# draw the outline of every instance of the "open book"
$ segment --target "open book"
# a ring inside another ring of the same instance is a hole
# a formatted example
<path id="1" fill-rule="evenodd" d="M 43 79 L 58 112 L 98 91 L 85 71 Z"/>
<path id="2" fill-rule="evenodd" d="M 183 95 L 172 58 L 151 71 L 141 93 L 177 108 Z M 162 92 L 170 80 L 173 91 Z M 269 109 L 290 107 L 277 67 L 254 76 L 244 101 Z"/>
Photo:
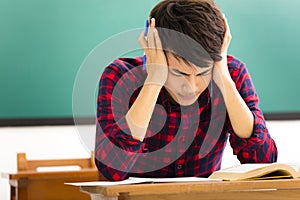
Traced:
<path id="1" fill-rule="evenodd" d="M 214 172 L 208 177 L 214 179 L 232 180 L 230 181 L 239 180 L 253 180 L 266 179 L 289 178 L 299 178 L 300 176 L 300 166 L 298 165 L 293 164 L 273 163 L 262 164 L 258 163 L 253 163 L 255 164 L 244 164 L 231 167 L 217 171 Z"/>

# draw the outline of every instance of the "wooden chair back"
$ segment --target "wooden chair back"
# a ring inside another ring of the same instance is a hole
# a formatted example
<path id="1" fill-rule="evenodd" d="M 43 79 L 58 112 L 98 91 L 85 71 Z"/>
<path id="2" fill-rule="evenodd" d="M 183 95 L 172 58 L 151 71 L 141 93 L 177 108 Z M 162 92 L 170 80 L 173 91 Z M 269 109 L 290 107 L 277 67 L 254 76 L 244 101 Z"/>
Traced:
<path id="1" fill-rule="evenodd" d="M 91 152 L 91 157 L 89 158 L 66 159 L 38 160 L 28 160 L 26 156 L 26 153 L 17 153 L 17 168 L 18 172 L 25 171 L 36 171 L 40 167 L 49 167 L 68 166 L 78 166 L 82 169 L 90 169 L 95 168 L 96 170 L 96 166 L 94 160 L 94 154 L 95 153 Z"/>

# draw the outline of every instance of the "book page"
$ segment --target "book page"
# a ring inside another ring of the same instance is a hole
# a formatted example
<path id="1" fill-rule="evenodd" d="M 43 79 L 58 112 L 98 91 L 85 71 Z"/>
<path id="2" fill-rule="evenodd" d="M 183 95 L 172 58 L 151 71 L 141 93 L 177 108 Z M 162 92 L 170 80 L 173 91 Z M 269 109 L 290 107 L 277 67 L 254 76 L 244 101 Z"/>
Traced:
<path id="1" fill-rule="evenodd" d="M 121 185 L 132 184 L 143 183 L 147 181 L 145 180 L 139 179 L 141 180 L 135 179 L 125 179 L 127 180 L 119 181 L 100 181 L 84 182 L 77 182 L 69 183 L 65 183 L 66 185 L 81 186 L 112 186 Z"/>
<path id="2" fill-rule="evenodd" d="M 297 173 L 300 173 L 300 163 L 287 163 L 287 165 L 291 166 Z"/>
<path id="3" fill-rule="evenodd" d="M 225 172 L 242 173 L 243 173 L 254 170 L 264 167 L 269 166 L 274 164 L 266 163 L 268 164 L 263 163 L 265 164 L 258 163 L 254 163 L 252 164 L 244 164 L 231 167 L 220 170 L 220 171 Z"/>
<path id="4" fill-rule="evenodd" d="M 122 181 L 100 181 L 84 182 L 66 183 L 64 183 L 68 185 L 79 186 L 109 186 L 124 185 L 129 184 L 148 183 L 163 183 L 182 182 L 190 182 L 209 181 L 222 181 L 222 179 L 212 179 L 197 177 L 187 177 L 167 178 L 143 178 L 135 177 L 131 177 L 127 179 Z"/>
<path id="5" fill-rule="evenodd" d="M 147 182 L 160 183 L 164 183 L 181 182 L 193 182 L 210 181 L 222 181 L 222 179 L 212 179 L 201 177 L 184 177 L 166 178 L 145 178 L 135 177 L 131 177 L 128 179 L 135 180 L 139 180 Z"/>

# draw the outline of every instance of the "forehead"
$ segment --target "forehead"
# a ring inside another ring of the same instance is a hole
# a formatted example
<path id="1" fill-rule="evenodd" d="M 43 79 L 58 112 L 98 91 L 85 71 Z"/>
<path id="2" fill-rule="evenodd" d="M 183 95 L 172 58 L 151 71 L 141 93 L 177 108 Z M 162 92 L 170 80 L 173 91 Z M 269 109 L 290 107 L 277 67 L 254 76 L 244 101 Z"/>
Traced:
<path id="1" fill-rule="evenodd" d="M 193 73 L 197 73 L 197 74 L 212 68 L 212 66 L 205 66 L 207 67 L 201 66 L 197 66 L 192 63 L 187 61 L 182 58 L 176 56 L 172 53 L 166 53 L 167 58 L 169 67 L 171 70 L 175 70 L 186 73 L 190 74 Z"/>

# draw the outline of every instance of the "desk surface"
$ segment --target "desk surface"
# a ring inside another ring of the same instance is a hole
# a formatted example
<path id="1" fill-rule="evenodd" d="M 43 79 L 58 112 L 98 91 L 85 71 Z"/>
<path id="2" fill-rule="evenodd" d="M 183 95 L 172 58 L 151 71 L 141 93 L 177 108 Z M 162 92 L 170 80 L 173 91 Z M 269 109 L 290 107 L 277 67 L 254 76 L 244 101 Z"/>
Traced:
<path id="1" fill-rule="evenodd" d="M 300 199 L 300 179 L 281 179 L 279 180 L 270 180 L 248 181 L 235 181 L 207 182 L 173 183 L 161 183 L 139 184 L 128 185 L 108 186 L 81 186 L 81 191 L 91 194 L 91 195 L 100 194 L 104 197 L 117 197 L 120 199 L 144 200 L 157 199 L 190 199 L 214 199 L 254 199 L 258 198 L 269 199 Z"/>

